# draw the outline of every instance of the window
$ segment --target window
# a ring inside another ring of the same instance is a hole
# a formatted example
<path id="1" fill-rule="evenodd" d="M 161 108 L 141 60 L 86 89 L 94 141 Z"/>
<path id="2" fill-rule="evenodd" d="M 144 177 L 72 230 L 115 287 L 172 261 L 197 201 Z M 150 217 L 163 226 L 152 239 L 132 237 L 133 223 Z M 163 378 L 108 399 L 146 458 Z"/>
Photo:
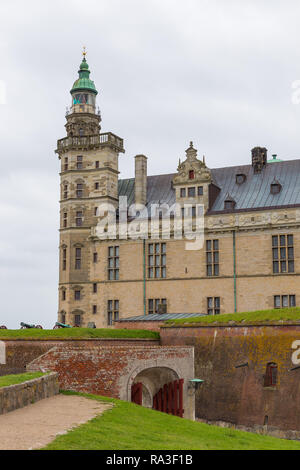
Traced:
<path id="1" fill-rule="evenodd" d="M 95 166 L 98 170 L 99 166 L 99 161 L 96 161 L 95 164 Z"/>
<path id="2" fill-rule="evenodd" d="M 68 197 L 68 186 L 66 183 L 64 186 L 64 191 L 63 195 L 64 199 L 67 199 Z"/>
<path id="3" fill-rule="evenodd" d="M 81 316 L 80 314 L 76 314 L 75 316 L 74 314 L 74 326 L 79 327 L 81 326 Z"/>
<path id="4" fill-rule="evenodd" d="M 96 263 L 98 262 L 98 254 L 99 253 L 95 252 L 93 254 L 93 262 Z"/>
<path id="5" fill-rule="evenodd" d="M 62 268 L 65 272 L 66 269 L 67 257 L 67 249 L 65 248 L 63 248 L 62 264 Z"/>
<path id="6" fill-rule="evenodd" d="M 108 313 L 107 311 L 108 317 L 108 324 L 110 327 L 113 323 L 113 321 L 118 321 L 119 319 L 119 300 L 108 300 Z"/>
<path id="7" fill-rule="evenodd" d="M 160 304 L 165 305 L 167 305 L 167 299 L 163 298 L 164 299 L 148 299 L 148 314 L 151 314 L 158 313 L 159 306 Z"/>
<path id="8" fill-rule="evenodd" d="M 181 188 L 180 191 L 180 197 L 186 197 L 186 189 L 185 188 Z"/>
<path id="9" fill-rule="evenodd" d="M 95 190 L 98 190 L 99 188 L 99 182 L 96 182 L 95 185 Z"/>
<path id="10" fill-rule="evenodd" d="M 244 174 L 237 174 L 236 177 L 236 184 L 240 184 L 244 183 L 244 182 L 246 179 L 246 175 Z"/>
<path id="11" fill-rule="evenodd" d="M 206 243 L 206 258 L 207 276 L 218 276 L 219 274 L 219 240 L 207 240 Z"/>
<path id="12" fill-rule="evenodd" d="M 97 283 L 93 283 L 93 293 L 97 293 Z"/>
<path id="13" fill-rule="evenodd" d="M 65 313 L 61 313 L 61 323 L 65 324 L 66 322 L 66 314 Z"/>
<path id="14" fill-rule="evenodd" d="M 64 162 L 64 171 L 67 171 L 68 169 L 68 159 L 69 158 L 65 157 Z"/>
<path id="15" fill-rule="evenodd" d="M 113 246 L 108 248 L 108 279 L 111 280 L 119 280 L 119 246 Z"/>
<path id="16" fill-rule="evenodd" d="M 208 297 L 207 300 L 207 314 L 210 315 L 215 315 L 220 314 L 220 297 Z"/>
<path id="17" fill-rule="evenodd" d="M 264 378 L 264 385 L 265 387 L 274 386 L 277 384 L 277 380 L 278 368 L 276 363 L 268 363 L 266 368 L 266 372 Z"/>
<path id="18" fill-rule="evenodd" d="M 80 137 L 84 136 L 84 131 L 81 127 L 79 130 L 79 135 Z"/>
<path id="19" fill-rule="evenodd" d="M 62 289 L 62 301 L 65 301 L 66 299 L 66 290 L 64 289 Z"/>
<path id="20" fill-rule="evenodd" d="M 76 248 L 75 253 L 75 269 L 78 270 L 76 269 L 81 269 L 81 248 Z"/>
<path id="21" fill-rule="evenodd" d="M 77 301 L 81 300 L 81 291 L 79 290 L 75 290 L 74 293 L 74 299 Z"/>
<path id="22" fill-rule="evenodd" d="M 64 213 L 63 216 L 63 227 L 66 228 L 67 226 L 67 213 Z"/>
<path id="23" fill-rule="evenodd" d="M 293 235 L 277 235 L 272 237 L 272 245 L 273 267 L 273 273 L 279 273 L 294 272 L 294 254 L 293 239 Z"/>
<path id="24" fill-rule="evenodd" d="M 76 211 L 76 226 L 78 227 L 82 226 L 83 211 Z"/>
<path id="25" fill-rule="evenodd" d="M 202 196 L 203 194 L 203 186 L 199 186 L 198 189 L 198 196 Z"/>
<path id="26" fill-rule="evenodd" d="M 97 216 L 98 212 L 98 207 L 95 207 L 94 210 L 94 216 Z"/>
<path id="27" fill-rule="evenodd" d="M 97 312 L 97 306 L 95 305 L 93 305 L 93 314 L 96 314 Z"/>
<path id="28" fill-rule="evenodd" d="M 82 183 L 78 183 L 76 186 L 76 194 L 77 198 L 82 198 L 83 196 L 83 185 Z"/>
<path id="29" fill-rule="evenodd" d="M 82 169 L 83 167 L 83 157 L 81 156 L 77 156 L 77 169 Z"/>
<path id="30" fill-rule="evenodd" d="M 295 307 L 296 305 L 296 296 L 294 295 L 275 295 L 274 298 L 274 308 L 278 308 Z"/>
<path id="31" fill-rule="evenodd" d="M 271 194 L 276 195 L 274 194 L 279 194 L 281 190 L 282 186 L 281 185 L 278 181 L 274 181 L 270 186 L 270 190 Z"/>
<path id="32" fill-rule="evenodd" d="M 195 177 L 195 175 L 194 170 L 190 170 L 189 173 L 189 179 L 194 179 Z"/>
<path id="33" fill-rule="evenodd" d="M 191 187 L 189 188 L 188 189 L 188 197 L 195 197 L 195 187 Z"/>
<path id="34" fill-rule="evenodd" d="M 166 243 L 149 243 L 148 246 L 148 278 L 166 278 Z"/>
<path id="35" fill-rule="evenodd" d="M 233 210 L 236 204 L 237 203 L 233 200 L 225 200 L 224 203 L 224 209 L 227 210 Z"/>

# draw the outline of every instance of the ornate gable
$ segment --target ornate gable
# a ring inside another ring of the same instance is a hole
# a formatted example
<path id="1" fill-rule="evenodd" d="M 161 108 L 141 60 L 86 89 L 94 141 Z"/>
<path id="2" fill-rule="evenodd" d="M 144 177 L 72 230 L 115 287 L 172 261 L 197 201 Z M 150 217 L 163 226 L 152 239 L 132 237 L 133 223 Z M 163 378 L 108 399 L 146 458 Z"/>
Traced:
<path id="1" fill-rule="evenodd" d="M 190 147 L 186 151 L 186 160 L 181 163 L 179 159 L 179 164 L 177 169 L 178 173 L 174 176 L 173 181 L 173 185 L 191 184 L 204 183 L 204 182 L 209 183 L 211 182 L 211 172 L 206 166 L 204 156 L 202 161 L 197 158 L 197 150 L 193 148 L 193 142 L 190 142 Z"/>

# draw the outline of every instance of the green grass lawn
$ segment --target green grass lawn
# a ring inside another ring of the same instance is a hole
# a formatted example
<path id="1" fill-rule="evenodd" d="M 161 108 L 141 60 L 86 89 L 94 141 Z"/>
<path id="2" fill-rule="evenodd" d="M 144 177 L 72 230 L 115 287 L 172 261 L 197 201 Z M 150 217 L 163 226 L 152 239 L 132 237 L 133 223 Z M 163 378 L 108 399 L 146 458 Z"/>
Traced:
<path id="1" fill-rule="evenodd" d="M 35 379 L 47 374 L 40 372 L 35 372 L 31 373 L 29 372 L 27 373 L 17 374 L 4 376 L 0 376 L 0 388 L 12 385 L 18 384 L 34 379 Z"/>
<path id="2" fill-rule="evenodd" d="M 159 339 L 159 333 L 151 331 L 145 330 L 110 329 L 67 328 L 61 328 L 63 329 L 46 330 L 38 329 L 0 330 L 0 339 L 13 339 L 17 338 L 24 339 L 59 339 L 63 340 L 74 339 L 101 338 L 146 338 Z"/>
<path id="3" fill-rule="evenodd" d="M 300 442 L 275 438 L 251 433 L 218 427 L 191 421 L 162 413 L 130 403 L 98 396 L 69 392 L 63 393 L 78 395 L 104 402 L 114 403 L 114 407 L 101 415 L 65 434 L 57 437 L 52 443 L 45 447 L 46 450 L 230 450 L 300 450 Z"/>
<path id="4" fill-rule="evenodd" d="M 255 311 L 230 314 L 210 315 L 198 317 L 170 320 L 166 321 L 165 326 L 180 325 L 184 326 L 184 324 L 190 325 L 191 323 L 200 324 L 225 323 L 232 322 L 239 323 L 243 322 L 248 324 L 255 323 L 262 323 L 266 322 L 268 323 L 277 322 L 281 320 L 286 321 L 300 321 L 300 308 L 295 307 L 293 308 L 274 309 L 266 310 L 259 310 Z"/>

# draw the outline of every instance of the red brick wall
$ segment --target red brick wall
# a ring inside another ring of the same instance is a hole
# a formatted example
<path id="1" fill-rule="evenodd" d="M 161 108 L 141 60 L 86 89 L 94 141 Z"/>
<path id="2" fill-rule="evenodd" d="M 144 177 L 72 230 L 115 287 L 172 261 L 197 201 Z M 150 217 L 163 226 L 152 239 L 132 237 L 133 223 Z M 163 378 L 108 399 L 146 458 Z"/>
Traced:
<path id="1" fill-rule="evenodd" d="M 218 326 L 161 328 L 161 345 L 190 345 L 195 347 L 195 377 L 205 380 L 196 394 L 196 417 L 213 421 L 224 421 L 246 426 L 263 425 L 266 416 L 268 416 L 268 426 L 286 430 L 300 430 L 300 368 L 293 371 L 289 370 L 296 365 L 292 363 L 292 345 L 295 340 L 300 340 L 300 325 L 286 325 L 280 324 L 272 326 Z M 278 384 L 272 388 L 264 388 L 264 377 L 266 366 L 270 362 L 278 363 Z M 247 362 L 249 366 L 236 368 L 236 366 Z"/>
<path id="2" fill-rule="evenodd" d="M 54 348 L 28 365 L 28 370 L 37 370 L 41 367 L 50 370 L 58 372 L 60 385 L 62 389 L 93 393 L 106 396 L 124 399 L 130 399 L 128 392 L 131 390 L 131 383 L 139 372 L 150 367 L 170 367 L 178 373 L 179 378 L 185 378 L 186 386 L 193 373 L 193 348 L 177 347 L 124 346 L 118 345 L 94 346 L 96 347 L 86 346 L 75 347 L 72 345 L 64 344 Z"/>
<path id="3" fill-rule="evenodd" d="M 0 364 L 0 375 L 23 372 L 27 364 L 43 354 L 55 346 L 64 345 L 78 347 L 92 347 L 98 345 L 130 345 L 134 346 L 143 345 L 158 345 L 160 340 L 146 339 L 131 339 L 125 338 L 123 339 L 98 339 L 76 340 L 18 340 L 2 340 L 6 345 L 6 364 L 4 365 Z"/>

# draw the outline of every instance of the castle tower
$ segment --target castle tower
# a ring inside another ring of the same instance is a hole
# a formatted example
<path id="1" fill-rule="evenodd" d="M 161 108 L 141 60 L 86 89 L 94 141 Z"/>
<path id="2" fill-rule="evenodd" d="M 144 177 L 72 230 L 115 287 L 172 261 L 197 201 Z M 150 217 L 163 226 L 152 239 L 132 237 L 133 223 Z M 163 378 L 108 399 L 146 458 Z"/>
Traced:
<path id="1" fill-rule="evenodd" d="M 86 61 L 86 53 L 84 49 L 82 62 L 79 71 L 79 78 L 75 81 L 71 90 L 72 103 L 66 114 L 66 126 L 67 137 L 58 140 L 56 152 L 61 162 L 60 185 L 61 189 L 60 204 L 60 233 L 59 292 L 59 302 L 58 321 L 75 325 L 85 326 L 96 318 L 95 313 L 91 311 L 97 292 L 97 279 L 94 278 L 92 266 L 96 256 L 93 243 L 89 238 L 92 229 L 97 223 L 97 209 L 100 203 L 109 203 L 118 206 L 118 161 L 119 153 L 124 151 L 122 139 L 110 132 L 100 134 L 101 112 L 96 110 L 96 98 L 98 93 L 94 83 L 90 78 L 89 66 Z"/>

